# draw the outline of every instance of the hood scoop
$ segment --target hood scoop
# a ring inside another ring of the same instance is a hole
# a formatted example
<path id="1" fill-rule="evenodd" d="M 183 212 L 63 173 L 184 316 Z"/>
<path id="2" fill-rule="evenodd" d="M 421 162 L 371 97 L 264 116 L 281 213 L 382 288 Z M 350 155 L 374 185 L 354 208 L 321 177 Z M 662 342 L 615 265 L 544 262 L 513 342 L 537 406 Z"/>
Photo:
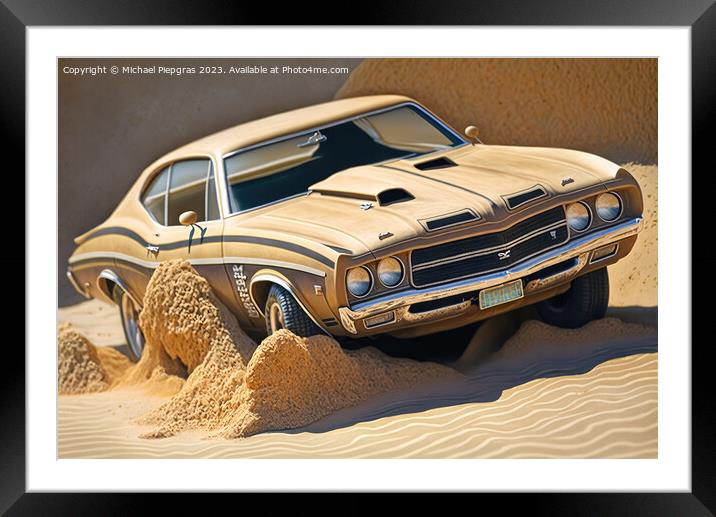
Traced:
<path id="1" fill-rule="evenodd" d="M 516 193 L 503 197 L 509 209 L 513 210 L 534 200 L 547 196 L 545 189 L 538 185 L 528 190 Z"/>
<path id="2" fill-rule="evenodd" d="M 475 214 L 472 210 L 466 209 L 460 211 L 431 218 L 419 220 L 420 224 L 429 232 L 447 227 L 481 219 L 479 215 Z"/>
<path id="3" fill-rule="evenodd" d="M 414 164 L 414 167 L 420 170 L 425 171 L 431 170 L 442 169 L 453 167 L 457 165 L 455 162 L 448 158 L 444 157 L 441 157 L 419 163 Z"/>
<path id="4" fill-rule="evenodd" d="M 313 187 L 311 191 L 317 192 L 323 195 L 356 199 L 364 201 L 376 203 L 380 206 L 386 206 L 416 199 L 411 193 L 402 188 L 391 188 L 383 190 L 373 195 L 363 192 L 359 192 L 332 190 L 327 188 L 317 188 Z M 369 205 L 372 203 L 365 203 Z"/>
<path id="5" fill-rule="evenodd" d="M 392 189 L 384 190 L 377 195 L 377 200 L 380 206 L 386 206 L 397 203 L 409 201 L 415 199 L 414 196 L 404 189 L 400 188 L 394 188 Z"/>

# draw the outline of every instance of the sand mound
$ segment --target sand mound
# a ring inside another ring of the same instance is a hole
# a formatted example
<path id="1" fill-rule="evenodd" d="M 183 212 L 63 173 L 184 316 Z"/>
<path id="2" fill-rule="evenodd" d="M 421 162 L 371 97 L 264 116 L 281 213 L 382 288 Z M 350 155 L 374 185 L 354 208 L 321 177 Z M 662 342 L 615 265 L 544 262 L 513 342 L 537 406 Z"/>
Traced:
<path id="1" fill-rule="evenodd" d="M 123 374 L 131 365 L 126 356 L 111 348 L 97 348 L 79 332 L 70 325 L 64 324 L 58 328 L 58 390 L 60 394 L 76 394 L 96 392 L 107 390 L 117 378 Z"/>
<path id="2" fill-rule="evenodd" d="M 628 323 L 616 318 L 605 318 L 599 320 L 595 320 L 580 328 L 574 329 L 567 329 L 555 327 L 538 320 L 530 320 L 523 322 L 516 334 L 507 340 L 502 347 L 491 359 L 493 360 L 517 358 L 521 361 L 536 357 L 567 355 L 571 357 L 575 352 L 575 348 L 592 349 L 596 343 L 613 343 L 627 340 L 632 341 L 637 339 L 655 335 L 657 330 L 653 327 L 635 323 Z"/>
<path id="3" fill-rule="evenodd" d="M 170 357 L 181 360 L 190 373 L 201 363 L 212 345 L 238 343 L 246 345 L 251 342 L 239 328 L 234 317 L 214 295 L 206 279 L 197 274 L 188 262 L 177 260 L 162 263 L 153 274 L 147 287 L 144 299 L 144 306 L 140 318 L 140 325 L 148 343 L 167 352 Z M 242 347 L 247 360 L 254 345 Z"/>
<path id="4" fill-rule="evenodd" d="M 633 161 L 644 163 L 657 163 L 657 59 L 495 59 L 365 59 L 352 73 L 335 97 L 342 98 L 374 94 L 404 94 L 421 102 L 460 131 L 471 123 L 479 126 L 483 142 L 493 144 L 563 147 L 596 153 L 616 162 Z"/>
<path id="5" fill-rule="evenodd" d="M 248 366 L 242 407 L 223 432 L 227 436 L 244 436 L 270 430 L 299 427 L 317 420 L 339 409 L 357 404 L 378 393 L 408 388 L 430 380 L 456 375 L 455 371 L 440 365 L 390 357 L 373 348 L 350 351 L 343 350 L 335 340 L 327 336 L 299 337 L 283 330 L 263 340 Z"/>
<path id="6" fill-rule="evenodd" d="M 168 347 L 176 356 L 197 362 L 201 354 L 187 350 L 195 344 L 203 353 L 202 361 L 193 368 L 181 391 L 165 404 L 140 418 L 139 422 L 157 427 L 143 436 L 147 438 L 167 437 L 187 429 L 205 429 L 225 437 L 239 437 L 269 430 L 299 427 L 314 421 L 337 409 L 353 405 L 376 393 L 408 387 L 425 380 L 456 374 L 453 370 L 439 365 L 391 358 L 371 348 L 347 353 L 334 339 L 324 336 L 300 338 L 287 331 L 282 331 L 264 340 L 258 348 L 238 326 L 234 317 L 211 292 L 207 283 L 188 263 L 176 261 L 160 265 L 148 287 L 141 322 L 147 329 L 147 345 Z M 183 328 L 190 336 L 182 335 Z"/>

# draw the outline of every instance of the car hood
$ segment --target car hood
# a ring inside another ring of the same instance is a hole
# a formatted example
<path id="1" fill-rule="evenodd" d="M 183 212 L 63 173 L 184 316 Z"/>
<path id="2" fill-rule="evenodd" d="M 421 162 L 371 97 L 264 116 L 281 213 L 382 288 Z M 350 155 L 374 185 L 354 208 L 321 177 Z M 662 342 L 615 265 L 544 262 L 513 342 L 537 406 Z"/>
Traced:
<path id="1" fill-rule="evenodd" d="M 262 209 L 242 219 L 241 226 L 262 233 L 287 234 L 317 242 L 340 253 L 356 255 L 375 251 L 408 239 L 429 237 L 424 221 L 442 216 L 468 211 L 478 215 L 480 222 L 501 221 L 512 214 L 507 200 L 513 195 L 542 188 L 545 194 L 520 206 L 520 210 L 535 203 L 597 185 L 614 178 L 619 169 L 617 165 L 591 154 L 563 149 L 505 146 L 470 145 L 418 159 L 403 160 L 346 169 L 312 186 L 309 193 Z"/>

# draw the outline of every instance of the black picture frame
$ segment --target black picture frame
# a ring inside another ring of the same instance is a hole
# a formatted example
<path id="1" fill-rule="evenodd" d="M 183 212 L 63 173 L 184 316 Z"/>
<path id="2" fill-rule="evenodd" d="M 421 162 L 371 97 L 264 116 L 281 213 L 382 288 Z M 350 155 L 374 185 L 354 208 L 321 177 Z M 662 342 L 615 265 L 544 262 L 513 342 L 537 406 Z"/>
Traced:
<path id="1" fill-rule="evenodd" d="M 711 0 L 686 0 L 679 2 L 660 0 L 544 0 L 538 3 L 515 0 L 463 1 L 436 3 L 421 0 L 392 2 L 389 7 L 371 4 L 369 9 L 356 9 L 351 22 L 361 25 L 525 25 L 691 26 L 692 104 L 692 170 L 703 169 L 705 179 L 714 174 L 706 168 L 710 132 L 708 123 L 714 111 L 716 88 L 716 7 Z M 25 136 L 25 30 L 27 26 L 98 25 L 232 25 L 262 24 L 279 25 L 304 19 L 313 25 L 319 23 L 313 12 L 307 17 L 303 1 L 277 9 L 265 4 L 218 1 L 189 2 L 161 1 L 0 0 L 0 60 L 3 72 L 0 81 L 0 97 L 6 149 L 21 150 Z M 709 385 L 713 353 L 706 337 L 705 347 L 692 347 L 692 493 L 580 494 L 510 496 L 499 501 L 501 512 L 514 510 L 515 505 L 529 504 L 531 513 L 590 515 L 625 514 L 634 515 L 710 515 L 716 512 L 716 480 L 714 406 Z M 25 354 L 17 339 L 6 339 L 4 358 L 8 365 L 0 379 L 0 512 L 9 515 L 31 515 L 42 512 L 52 515 L 125 515 L 147 506 L 147 495 L 113 494 L 26 493 L 25 420 Z M 21 244 L 18 229 L 14 229 L 12 248 L 2 256 L 3 266 L 14 272 L 22 270 L 26 274 L 24 236 Z M 356 498 L 342 508 L 353 513 L 371 512 L 370 500 Z M 4 291 L 23 292 L 20 275 L 16 274 L 3 281 Z M 12 170 L 25 170 L 24 153 L 14 152 L 12 156 L 19 161 Z M 693 300 L 692 307 L 697 316 L 709 309 Z M 172 503 L 181 508 L 186 501 L 177 494 Z M 335 20 L 321 23 L 343 24 L 346 16 L 335 16 Z M 26 191 L 24 198 L 31 210 L 33 201 Z M 699 219 L 693 216 L 695 235 Z M 414 501 L 423 506 L 422 498 L 416 497 Z M 25 190 L 24 183 L 13 191 Z M 163 509 L 171 512 L 171 503 Z"/>

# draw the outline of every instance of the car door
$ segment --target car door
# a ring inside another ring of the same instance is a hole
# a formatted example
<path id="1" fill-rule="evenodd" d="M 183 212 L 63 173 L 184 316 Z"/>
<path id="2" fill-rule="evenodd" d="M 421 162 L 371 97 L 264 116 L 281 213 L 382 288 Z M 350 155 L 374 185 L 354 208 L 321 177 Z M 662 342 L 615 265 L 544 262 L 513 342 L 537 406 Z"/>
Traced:
<path id="1" fill-rule="evenodd" d="M 208 158 L 196 158 L 174 162 L 169 168 L 167 179 L 166 201 L 164 207 L 164 217 L 165 223 L 159 231 L 155 242 L 156 250 L 148 250 L 154 255 L 156 260 L 162 261 L 180 258 L 189 260 L 192 264 L 199 265 L 216 260 L 221 263 L 222 252 L 221 239 L 223 224 L 217 199 L 216 176 L 212 160 Z M 196 222 L 192 224 L 182 224 L 179 216 L 193 211 L 196 215 Z"/>
<path id="2" fill-rule="evenodd" d="M 156 222 L 153 233 L 147 240 L 147 257 L 151 262 L 158 263 L 175 259 L 186 259 L 205 277 L 212 283 L 226 283 L 226 274 L 223 269 L 222 250 L 223 220 L 218 202 L 215 167 L 210 158 L 201 157 L 173 162 L 158 174 L 143 195 L 142 202 Z M 194 224 L 181 224 L 180 215 L 195 212 L 196 220 Z"/>

